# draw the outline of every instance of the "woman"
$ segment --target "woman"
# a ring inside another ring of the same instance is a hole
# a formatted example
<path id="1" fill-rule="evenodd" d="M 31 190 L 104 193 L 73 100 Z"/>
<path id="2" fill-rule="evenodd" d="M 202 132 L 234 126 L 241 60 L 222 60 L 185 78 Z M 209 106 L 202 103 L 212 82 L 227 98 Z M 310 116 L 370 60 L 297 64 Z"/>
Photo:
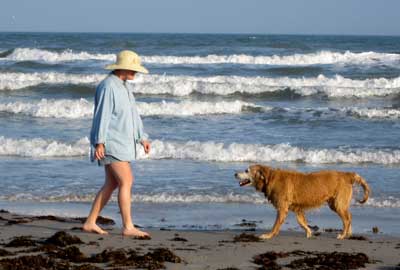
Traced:
<path id="1" fill-rule="evenodd" d="M 143 130 L 143 125 L 137 110 L 136 105 L 131 86 L 127 82 L 127 80 L 133 80 L 136 72 L 148 73 L 147 69 L 142 66 L 138 55 L 131 51 L 122 51 L 117 56 L 117 62 L 105 68 L 113 71 L 96 87 L 94 114 L 90 138 L 91 146 L 91 161 L 97 160 L 99 165 L 105 167 L 105 183 L 98 193 L 93 203 L 91 211 L 86 221 L 83 226 L 83 230 L 87 232 L 92 232 L 100 234 L 107 234 L 107 232 L 99 227 L 96 223 L 98 215 L 110 198 L 114 190 L 118 187 L 118 202 L 121 214 L 123 227 L 122 234 L 126 236 L 143 237 L 149 237 L 148 233 L 139 230 L 134 226 L 131 216 L 131 190 L 134 178 L 132 172 L 130 162 L 136 158 L 136 143 L 140 143 L 144 148 L 145 153 L 149 153 L 150 149 L 150 144 Z"/>

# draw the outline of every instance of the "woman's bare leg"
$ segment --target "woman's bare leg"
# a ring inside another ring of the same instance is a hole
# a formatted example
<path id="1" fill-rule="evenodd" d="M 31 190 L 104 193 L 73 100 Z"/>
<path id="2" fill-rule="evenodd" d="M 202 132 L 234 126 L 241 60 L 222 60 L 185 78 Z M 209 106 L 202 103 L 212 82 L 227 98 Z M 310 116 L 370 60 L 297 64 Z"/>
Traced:
<path id="1" fill-rule="evenodd" d="M 87 219 L 82 228 L 84 231 L 97 233 L 100 234 L 107 234 L 107 232 L 101 229 L 96 223 L 97 218 L 99 214 L 109 200 L 114 190 L 118 187 L 118 183 L 115 179 L 109 168 L 109 165 L 105 165 L 105 182 L 103 186 L 98 193 L 93 203 L 92 208 Z"/>
<path id="2" fill-rule="evenodd" d="M 122 234 L 128 236 L 144 237 L 149 235 L 148 233 L 141 231 L 134 227 L 131 216 L 131 190 L 133 183 L 133 176 L 130 164 L 129 162 L 113 162 L 109 167 L 114 178 L 118 182 L 119 188 L 118 201 L 122 219 L 123 227 Z"/>

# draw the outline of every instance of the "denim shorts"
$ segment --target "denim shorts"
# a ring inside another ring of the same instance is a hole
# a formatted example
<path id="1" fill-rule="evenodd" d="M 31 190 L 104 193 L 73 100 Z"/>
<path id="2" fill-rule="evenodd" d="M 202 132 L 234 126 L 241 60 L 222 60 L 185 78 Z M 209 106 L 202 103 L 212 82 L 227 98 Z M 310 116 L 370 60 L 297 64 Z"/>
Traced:
<path id="1" fill-rule="evenodd" d="M 111 155 L 105 155 L 104 159 L 98 160 L 98 166 L 101 166 L 108 165 L 114 162 L 119 162 L 123 160 L 120 160 Z"/>

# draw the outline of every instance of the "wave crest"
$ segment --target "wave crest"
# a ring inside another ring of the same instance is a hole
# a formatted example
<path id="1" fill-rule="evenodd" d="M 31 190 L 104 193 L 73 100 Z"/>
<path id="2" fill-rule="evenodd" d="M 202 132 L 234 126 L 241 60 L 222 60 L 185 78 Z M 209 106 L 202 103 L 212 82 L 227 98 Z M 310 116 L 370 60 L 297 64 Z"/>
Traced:
<path id="1" fill-rule="evenodd" d="M 157 55 L 151 56 L 142 56 L 142 61 L 146 63 L 157 64 L 180 65 L 207 64 L 235 64 L 258 65 L 306 66 L 308 65 L 331 64 L 345 64 L 368 65 L 379 64 L 383 63 L 388 64 L 397 64 L 400 60 L 400 54 L 391 53 L 367 52 L 361 52 L 357 53 L 348 51 L 343 52 L 325 51 L 320 51 L 315 53 L 303 54 L 283 55 L 261 56 L 255 56 L 243 54 L 223 55 L 191 56 L 161 56 Z M 115 61 L 115 54 L 104 54 L 84 52 L 75 52 L 71 50 L 66 50 L 62 52 L 55 52 L 47 50 L 32 48 L 17 48 L 11 51 L 3 53 L 2 59 L 13 61 L 38 61 L 50 63 L 73 61 L 98 60 L 105 61 Z"/>
<path id="2" fill-rule="evenodd" d="M 187 101 L 178 102 L 155 102 L 149 103 L 141 102 L 137 102 L 138 110 L 142 116 L 164 115 L 175 116 L 190 116 L 199 115 L 222 114 L 237 114 L 250 111 L 267 111 L 269 108 L 256 105 L 256 104 L 244 102 L 238 100 L 234 101 L 208 102 Z M 78 100 L 70 100 L 66 99 L 56 100 L 52 100 L 42 99 L 41 101 L 28 103 L 20 102 L 12 102 L 4 104 L 0 104 L 0 112 L 16 113 L 20 113 L 36 117 L 43 117 L 66 118 L 72 119 L 83 118 L 90 118 L 93 114 L 93 103 L 82 98 Z"/>
<path id="3" fill-rule="evenodd" d="M 86 52 L 75 52 L 71 50 L 66 50 L 62 52 L 55 52 L 46 50 L 31 48 L 16 48 L 4 56 L 6 57 L 2 59 L 13 61 L 36 61 L 50 63 L 54 63 L 72 61 L 92 60 L 113 61 L 115 60 L 115 54 L 93 54 Z"/>
<path id="4" fill-rule="evenodd" d="M 15 139 L 5 138 L 4 136 L 0 136 L 0 155 L 5 156 L 37 157 L 39 158 L 56 157 L 70 157 L 88 155 L 89 151 L 89 141 L 86 137 L 81 139 L 74 143 L 70 144 L 65 143 L 52 140 L 46 140 L 41 138 L 27 139 Z"/>
<path id="5" fill-rule="evenodd" d="M 46 72 L 42 73 L 0 73 L 0 90 L 16 90 L 34 86 L 42 84 L 93 84 L 97 83 L 104 79 L 106 75 L 100 74 L 93 74 L 89 75 L 79 74 L 70 74 L 51 72 Z"/>
<path id="6" fill-rule="evenodd" d="M 334 149 L 307 149 L 287 144 L 265 145 L 232 143 L 228 145 L 222 143 L 189 141 L 190 142 L 165 142 L 155 139 L 152 143 L 152 150 L 149 155 L 145 155 L 142 149 L 139 147 L 138 159 L 188 159 L 204 161 L 223 162 L 300 162 L 314 164 L 343 163 L 357 164 L 364 163 L 387 164 L 400 164 L 400 150 L 379 150 L 357 149 L 340 150 Z M 61 142 L 46 140 L 40 138 L 32 139 L 10 139 L 2 136 L 0 139 L 0 155 L 7 156 L 39 157 L 61 157 L 82 156 L 87 155 L 89 147 L 89 140 L 84 138 L 72 144 L 68 144 Z"/>
<path id="7" fill-rule="evenodd" d="M 144 102 L 137 102 L 138 110 L 142 116 L 190 116 L 201 115 L 224 114 L 259 113 L 272 113 L 286 116 L 301 117 L 305 114 L 308 118 L 345 117 L 349 117 L 372 119 L 400 119 L 400 110 L 393 108 L 330 108 L 326 107 L 316 108 L 284 108 L 278 107 L 260 106 L 256 104 L 237 100 L 235 101 L 204 102 L 198 101 L 166 102 L 165 101 L 148 103 Z M 79 119 L 92 117 L 94 104 L 82 98 L 78 100 L 63 99 L 53 100 L 43 99 L 37 102 L 26 103 L 17 101 L 3 104 L 0 103 L 0 112 L 23 114 L 35 117 Z"/>
<path id="8" fill-rule="evenodd" d="M 356 80 L 350 79 L 337 75 L 333 77 L 326 77 L 322 75 L 310 78 L 301 78 L 279 77 L 277 78 L 257 77 L 222 76 L 206 77 L 180 76 L 147 75 L 149 76 L 138 76 L 136 80 L 132 82 L 136 93 L 151 95 L 160 95 L 187 96 L 196 93 L 207 95 L 221 95 L 223 96 L 235 94 L 257 95 L 260 94 L 281 92 L 288 89 L 301 96 L 308 96 L 320 94 L 330 97 L 355 97 L 364 98 L 374 96 L 386 96 L 400 93 L 400 77 L 389 79 L 383 78 L 360 80 Z M 101 74 L 90 74 L 86 75 L 82 74 L 69 74 L 49 72 L 50 73 L 4 73 L 0 74 L 0 90 L 15 90 L 42 84 L 85 84 L 94 85 L 102 80 L 107 75 Z"/>
<path id="9" fill-rule="evenodd" d="M 231 192 L 226 194 L 199 194 L 173 193 L 162 192 L 160 193 L 136 194 L 132 195 L 132 202 L 141 203 L 151 203 L 155 204 L 174 203 L 184 204 L 199 203 L 223 203 L 228 204 L 232 203 L 265 204 L 268 202 L 263 195 L 257 193 L 245 194 L 239 194 Z M 0 196 L 0 200 L 7 201 L 24 201 L 47 202 L 91 202 L 95 199 L 95 194 L 83 194 L 51 195 L 39 196 L 28 193 L 17 193 L 19 194 L 5 195 Z M 369 198 L 365 205 L 370 207 L 381 208 L 400 208 L 400 199 L 392 196 L 381 198 Z M 111 201 L 117 202 L 117 196 L 115 195 L 111 197 Z M 355 206 L 360 206 L 353 199 L 352 204 Z"/>

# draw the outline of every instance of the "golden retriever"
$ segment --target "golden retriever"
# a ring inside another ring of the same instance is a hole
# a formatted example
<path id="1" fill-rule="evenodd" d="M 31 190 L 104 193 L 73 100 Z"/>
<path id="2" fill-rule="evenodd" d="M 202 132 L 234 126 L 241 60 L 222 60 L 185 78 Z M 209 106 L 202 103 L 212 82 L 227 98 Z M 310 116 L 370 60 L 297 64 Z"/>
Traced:
<path id="1" fill-rule="evenodd" d="M 253 165 L 243 172 L 238 172 L 234 175 L 239 181 L 240 186 L 254 186 L 256 190 L 264 193 L 266 197 L 277 210 L 277 215 L 276 220 L 271 232 L 260 236 L 261 239 L 269 239 L 277 235 L 290 209 L 296 214 L 297 222 L 304 228 L 307 238 L 312 237 L 312 232 L 307 223 L 305 216 L 305 210 L 319 207 L 326 202 L 333 211 L 337 213 L 342 220 L 343 224 L 343 231 L 336 237 L 339 239 L 350 237 L 352 233 L 351 224 L 352 217 L 349 209 L 352 196 L 352 185 L 356 183 L 362 186 L 364 193 L 363 199 L 358 201 L 360 203 L 365 203 L 369 197 L 370 189 L 368 185 L 364 179 L 356 173 L 335 171 L 321 171 L 309 173 L 304 173 L 280 169 L 274 169 L 267 166 L 259 165 Z"/>

